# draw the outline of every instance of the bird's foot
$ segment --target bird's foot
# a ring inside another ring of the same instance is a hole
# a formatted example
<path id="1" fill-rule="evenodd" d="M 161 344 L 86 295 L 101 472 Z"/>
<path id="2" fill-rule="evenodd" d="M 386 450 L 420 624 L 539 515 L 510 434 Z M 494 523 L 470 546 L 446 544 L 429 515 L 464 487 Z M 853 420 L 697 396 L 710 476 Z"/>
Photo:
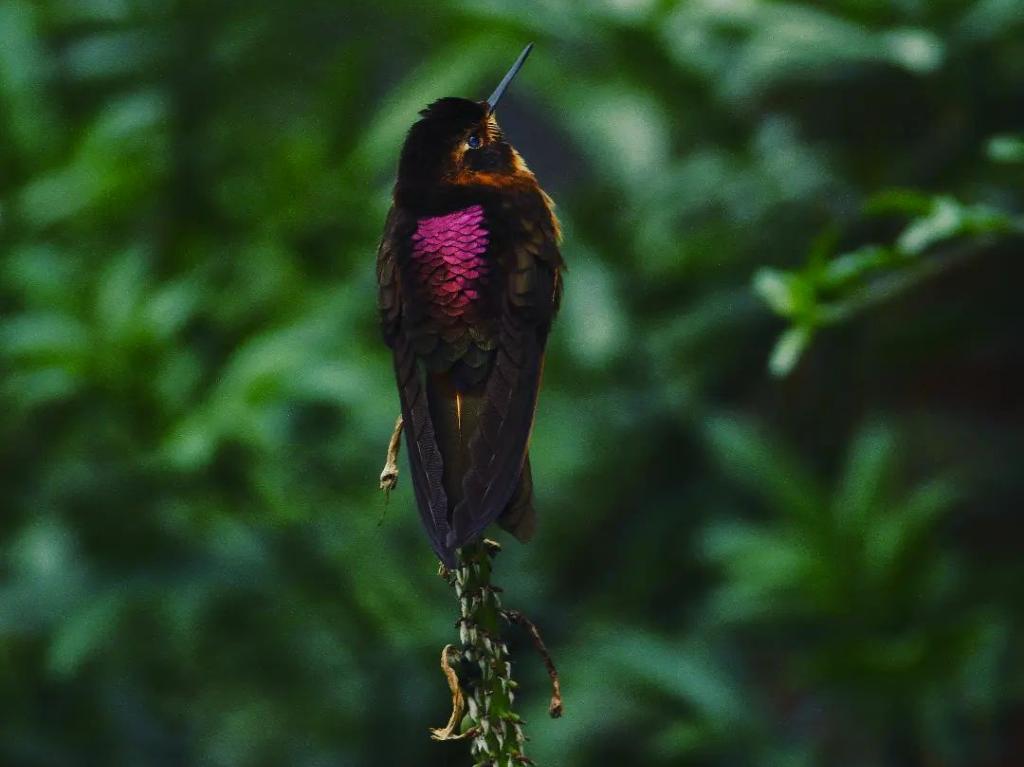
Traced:
<path id="1" fill-rule="evenodd" d="M 397 460 L 400 449 L 400 439 L 403 427 L 403 419 L 400 414 L 396 420 L 392 435 L 389 441 L 385 464 L 380 476 L 380 488 L 387 498 L 392 490 L 396 487 L 399 474 Z"/>
<path id="2" fill-rule="evenodd" d="M 387 463 L 380 475 L 380 489 L 387 494 L 396 487 L 399 473 L 398 466 L 392 463 Z"/>

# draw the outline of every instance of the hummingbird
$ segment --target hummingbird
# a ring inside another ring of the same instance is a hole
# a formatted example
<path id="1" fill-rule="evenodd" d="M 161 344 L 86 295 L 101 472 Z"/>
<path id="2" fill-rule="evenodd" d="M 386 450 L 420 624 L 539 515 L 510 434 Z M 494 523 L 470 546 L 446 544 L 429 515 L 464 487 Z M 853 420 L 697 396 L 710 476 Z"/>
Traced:
<path id="1" fill-rule="evenodd" d="M 479 538 L 492 521 L 526 542 L 535 530 L 534 498 L 528 447 L 538 397 L 547 338 L 560 303 L 564 265 L 559 249 L 560 229 L 551 200 L 514 147 L 506 139 L 495 118 L 496 107 L 533 47 L 529 44 L 485 101 L 446 96 L 429 104 L 409 130 L 400 153 L 393 199 L 377 254 L 378 312 L 384 339 L 392 351 L 416 503 L 433 550 L 448 568 L 456 566 L 456 550 Z"/>

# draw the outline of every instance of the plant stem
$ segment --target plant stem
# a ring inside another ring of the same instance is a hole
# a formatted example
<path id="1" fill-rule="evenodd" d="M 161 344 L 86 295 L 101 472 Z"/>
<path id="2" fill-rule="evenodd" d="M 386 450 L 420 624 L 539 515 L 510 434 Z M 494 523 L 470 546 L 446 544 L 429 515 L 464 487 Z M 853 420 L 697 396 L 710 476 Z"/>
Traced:
<path id="1" fill-rule="evenodd" d="M 451 578 L 460 606 L 459 628 L 463 659 L 470 672 L 464 684 L 467 712 L 463 725 L 463 732 L 471 732 L 471 754 L 474 758 L 474 767 L 509 767 L 531 763 L 523 754 L 524 743 L 523 722 L 513 709 L 515 684 L 512 679 L 507 647 L 501 637 L 500 632 L 503 615 L 498 590 L 491 582 L 493 559 L 500 547 L 495 543 L 485 540 L 464 547 L 459 553 L 459 564 Z"/>
<path id="2" fill-rule="evenodd" d="M 558 673 L 536 626 L 518 610 L 503 610 L 499 595 L 501 589 L 491 583 L 494 556 L 502 549 L 495 541 L 484 539 L 463 547 L 457 554 L 458 565 L 453 572 L 442 568 L 441 572 L 455 590 L 459 603 L 460 615 L 458 623 L 462 650 L 455 654 L 450 644 L 441 652 L 441 666 L 452 693 L 452 714 L 446 727 L 431 729 L 431 736 L 436 740 L 470 739 L 474 767 L 510 767 L 534 764 L 523 754 L 525 739 L 522 719 L 513 711 L 516 683 L 512 678 L 508 649 L 501 637 L 501 622 L 517 623 L 526 629 L 550 676 L 553 690 L 548 712 L 554 719 L 562 715 L 562 702 Z M 399 415 L 389 443 L 385 465 L 380 478 L 380 487 L 387 494 L 395 487 L 398 477 L 397 459 L 403 422 Z M 456 656 L 461 658 L 467 671 L 461 680 L 449 663 Z"/>

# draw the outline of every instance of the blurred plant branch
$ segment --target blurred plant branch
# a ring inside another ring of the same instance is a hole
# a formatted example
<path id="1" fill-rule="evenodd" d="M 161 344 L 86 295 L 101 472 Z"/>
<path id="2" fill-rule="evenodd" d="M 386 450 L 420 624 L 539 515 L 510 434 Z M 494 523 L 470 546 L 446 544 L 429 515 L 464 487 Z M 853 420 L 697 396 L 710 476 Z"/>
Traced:
<path id="1" fill-rule="evenodd" d="M 776 376 L 785 376 L 793 369 L 819 329 L 846 321 L 868 307 L 887 301 L 926 280 L 979 253 L 1000 238 L 1024 235 L 1024 218 L 986 205 L 966 205 L 949 196 L 932 196 L 910 190 L 891 190 L 872 197 L 865 208 L 869 214 L 909 214 L 913 217 L 892 245 L 868 245 L 832 258 L 826 257 L 833 236 L 825 236 L 813 250 L 807 264 L 802 269 L 786 271 L 764 267 L 755 274 L 753 288 L 774 312 L 787 319 L 792 324 L 778 340 L 769 360 L 769 368 Z"/>

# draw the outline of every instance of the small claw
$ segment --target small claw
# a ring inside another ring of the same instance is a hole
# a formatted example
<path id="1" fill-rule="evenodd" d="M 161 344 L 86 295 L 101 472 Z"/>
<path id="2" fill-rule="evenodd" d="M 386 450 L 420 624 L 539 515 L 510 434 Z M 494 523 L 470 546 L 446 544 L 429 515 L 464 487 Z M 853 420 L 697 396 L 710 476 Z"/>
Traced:
<path id="1" fill-rule="evenodd" d="M 380 488 L 387 498 L 392 490 L 396 487 L 399 473 L 397 462 L 400 446 L 400 439 L 403 426 L 403 417 L 398 415 L 388 447 L 385 465 L 380 476 Z"/>
<path id="2" fill-rule="evenodd" d="M 380 489 L 388 495 L 397 485 L 399 471 L 396 465 L 392 464 L 388 464 L 384 468 L 380 476 Z"/>

